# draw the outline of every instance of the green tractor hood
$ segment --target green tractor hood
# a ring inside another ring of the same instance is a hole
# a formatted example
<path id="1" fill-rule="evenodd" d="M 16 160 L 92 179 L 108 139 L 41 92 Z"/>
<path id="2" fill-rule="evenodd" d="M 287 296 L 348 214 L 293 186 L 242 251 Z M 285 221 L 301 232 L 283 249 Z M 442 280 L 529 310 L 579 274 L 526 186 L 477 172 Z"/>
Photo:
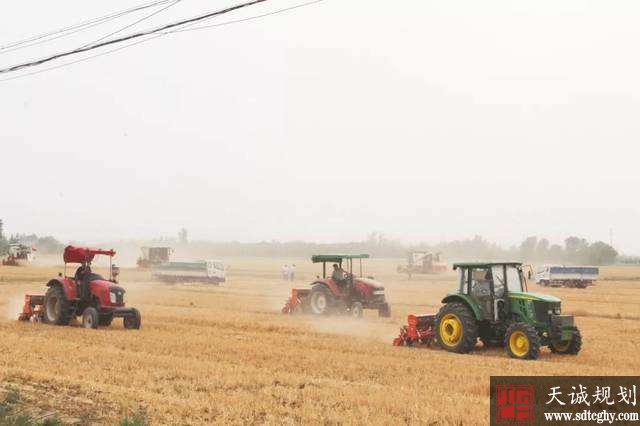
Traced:
<path id="1" fill-rule="evenodd" d="M 522 299 L 534 301 L 546 302 L 555 303 L 560 303 L 561 301 L 560 299 L 554 296 L 535 293 L 529 292 L 512 292 L 508 293 L 508 298 Z"/>

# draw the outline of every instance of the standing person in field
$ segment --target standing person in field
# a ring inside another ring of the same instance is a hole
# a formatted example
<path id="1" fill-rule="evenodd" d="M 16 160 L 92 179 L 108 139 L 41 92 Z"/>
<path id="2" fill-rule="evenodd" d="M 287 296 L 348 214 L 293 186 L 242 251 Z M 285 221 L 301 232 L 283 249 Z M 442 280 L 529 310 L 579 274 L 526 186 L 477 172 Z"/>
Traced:
<path id="1" fill-rule="evenodd" d="M 295 278 L 296 266 L 295 264 L 292 264 L 289 270 L 289 279 L 290 281 L 294 281 Z"/>
<path id="2" fill-rule="evenodd" d="M 289 275 L 290 271 L 288 264 L 285 264 L 282 268 L 282 279 L 286 281 L 289 279 Z"/>

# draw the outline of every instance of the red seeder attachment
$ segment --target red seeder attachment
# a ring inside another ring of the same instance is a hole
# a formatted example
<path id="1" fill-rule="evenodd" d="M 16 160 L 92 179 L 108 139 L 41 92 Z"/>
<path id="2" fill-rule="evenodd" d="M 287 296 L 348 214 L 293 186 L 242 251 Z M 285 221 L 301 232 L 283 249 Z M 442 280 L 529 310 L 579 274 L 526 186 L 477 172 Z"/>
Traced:
<path id="1" fill-rule="evenodd" d="M 42 319 L 44 312 L 44 295 L 25 295 L 25 303 L 23 307 L 23 310 L 19 316 L 18 320 L 25 321 L 31 320 L 34 321 L 39 321 Z"/>
<path id="2" fill-rule="evenodd" d="M 309 295 L 310 291 L 309 289 L 296 289 L 292 289 L 292 294 L 290 298 L 286 301 L 285 305 L 282 309 L 282 314 L 290 314 L 299 313 L 303 312 L 305 308 L 305 304 L 306 300 Z"/>
<path id="3" fill-rule="evenodd" d="M 435 325 L 436 315 L 432 314 L 426 315 L 418 315 L 410 314 L 408 317 L 408 326 L 404 326 L 400 329 L 400 333 L 398 337 L 394 339 L 393 344 L 395 346 L 430 346 L 436 341 L 436 334 Z"/>

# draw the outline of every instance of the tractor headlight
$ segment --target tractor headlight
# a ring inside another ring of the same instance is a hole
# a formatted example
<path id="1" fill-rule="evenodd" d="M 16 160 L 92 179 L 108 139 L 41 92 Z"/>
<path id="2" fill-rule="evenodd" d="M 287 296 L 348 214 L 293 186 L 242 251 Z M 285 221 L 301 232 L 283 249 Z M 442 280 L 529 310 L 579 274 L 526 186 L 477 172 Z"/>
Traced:
<path id="1" fill-rule="evenodd" d="M 385 294 L 384 290 L 375 290 L 374 292 L 373 290 L 373 295 L 383 295 Z"/>
<path id="2" fill-rule="evenodd" d="M 109 293 L 110 297 L 110 303 L 112 304 L 116 304 L 117 302 L 117 297 L 115 292 L 111 292 Z"/>

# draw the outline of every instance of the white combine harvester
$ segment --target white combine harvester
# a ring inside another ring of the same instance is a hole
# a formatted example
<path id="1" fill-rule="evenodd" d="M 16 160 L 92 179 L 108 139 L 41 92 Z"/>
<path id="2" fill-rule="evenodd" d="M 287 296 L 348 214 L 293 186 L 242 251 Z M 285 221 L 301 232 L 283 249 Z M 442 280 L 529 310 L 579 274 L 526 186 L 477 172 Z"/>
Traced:
<path id="1" fill-rule="evenodd" d="M 35 258 L 35 254 L 36 248 L 19 243 L 11 243 L 8 248 L 7 258 L 2 259 L 2 265 L 9 266 L 18 266 L 22 264 L 32 262 Z"/>
<path id="2" fill-rule="evenodd" d="M 446 272 L 447 268 L 447 264 L 441 261 L 440 253 L 436 253 L 425 251 L 412 251 L 407 253 L 407 265 L 400 265 L 396 268 L 398 273 L 407 273 L 410 279 L 413 274 L 437 274 Z"/>
<path id="3" fill-rule="evenodd" d="M 215 284 L 216 285 L 226 281 L 226 265 L 220 260 L 201 260 L 197 261 L 181 262 L 177 261 L 167 262 L 152 267 L 152 273 L 153 278 L 163 282 L 172 283 L 198 282 Z"/>

